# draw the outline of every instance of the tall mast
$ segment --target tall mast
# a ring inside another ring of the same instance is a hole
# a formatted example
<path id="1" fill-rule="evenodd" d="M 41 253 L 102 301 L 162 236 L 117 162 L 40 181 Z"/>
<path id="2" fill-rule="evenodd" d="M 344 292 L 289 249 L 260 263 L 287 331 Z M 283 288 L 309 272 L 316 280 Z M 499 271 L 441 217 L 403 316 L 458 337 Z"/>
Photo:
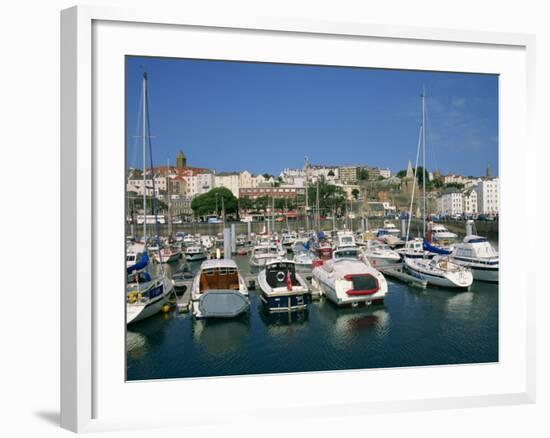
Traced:
<path id="1" fill-rule="evenodd" d="M 271 229 L 272 237 L 275 233 L 275 214 L 274 199 L 275 199 L 273 194 L 272 196 L 271 209 L 271 213 L 272 219 L 271 217 L 272 223 L 272 231 Z"/>
<path id="2" fill-rule="evenodd" d="M 309 168 L 308 159 L 309 158 L 305 157 L 305 170 L 306 174 L 305 191 L 305 209 L 306 227 L 306 231 L 310 230 L 309 229 L 309 215 L 308 217 L 309 209 L 308 197 L 309 175 Z"/>
<path id="3" fill-rule="evenodd" d="M 320 215 L 319 206 L 319 177 L 317 177 L 316 188 L 316 217 L 317 227 L 317 231 L 320 231 Z"/>
<path id="4" fill-rule="evenodd" d="M 169 157 L 167 161 L 166 182 L 166 194 L 167 198 L 168 214 L 168 235 L 171 236 L 172 234 L 172 222 L 171 201 L 171 187 L 169 173 L 170 175 L 170 162 Z"/>
<path id="5" fill-rule="evenodd" d="M 143 238 L 145 244 L 146 242 L 146 221 L 147 223 L 146 214 L 146 149 L 147 145 L 146 128 L 146 106 L 147 84 L 147 75 L 148 74 L 144 73 L 142 83 L 142 100 L 143 110 L 142 108 L 143 116 L 143 129 L 142 133 L 143 149 L 143 210 Z"/>
<path id="6" fill-rule="evenodd" d="M 423 149 L 422 153 L 423 159 L 423 239 L 426 235 L 426 213 L 427 215 L 426 206 L 426 172 L 425 139 L 425 91 L 424 88 L 421 96 L 422 104 L 422 145 Z"/>

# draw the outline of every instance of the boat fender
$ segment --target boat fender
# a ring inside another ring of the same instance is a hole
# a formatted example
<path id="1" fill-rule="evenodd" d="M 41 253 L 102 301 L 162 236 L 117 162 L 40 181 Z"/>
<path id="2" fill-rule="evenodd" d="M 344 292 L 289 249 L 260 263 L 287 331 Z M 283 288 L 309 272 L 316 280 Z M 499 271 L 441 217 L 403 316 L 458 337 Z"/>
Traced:
<path id="1" fill-rule="evenodd" d="M 137 292 L 131 292 L 128 297 L 130 305 L 131 304 L 133 304 L 140 300 L 142 298 L 142 294 Z"/>

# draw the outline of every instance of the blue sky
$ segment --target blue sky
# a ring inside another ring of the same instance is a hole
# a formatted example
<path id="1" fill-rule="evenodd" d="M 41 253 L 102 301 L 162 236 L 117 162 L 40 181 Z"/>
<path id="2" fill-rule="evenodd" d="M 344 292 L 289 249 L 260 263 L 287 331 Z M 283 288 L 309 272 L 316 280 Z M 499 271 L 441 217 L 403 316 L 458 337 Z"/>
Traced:
<path id="1" fill-rule="evenodd" d="M 218 171 L 243 171 L 277 174 L 285 167 L 302 167 L 306 155 L 312 164 L 361 165 L 388 167 L 394 172 L 405 168 L 409 159 L 414 163 L 418 138 L 420 114 L 420 96 L 423 86 L 426 90 L 427 136 L 427 169 L 438 169 L 443 173 L 457 173 L 467 175 L 483 175 L 488 164 L 493 175 L 498 175 L 498 77 L 493 75 L 466 74 L 336 67 L 159 58 L 128 57 L 126 73 L 126 113 L 128 165 L 142 167 L 139 138 L 135 138 L 138 124 L 142 75 L 144 70 L 148 74 L 151 131 L 155 165 L 174 164 L 177 151 L 183 149 L 189 166 L 206 167 Z"/>

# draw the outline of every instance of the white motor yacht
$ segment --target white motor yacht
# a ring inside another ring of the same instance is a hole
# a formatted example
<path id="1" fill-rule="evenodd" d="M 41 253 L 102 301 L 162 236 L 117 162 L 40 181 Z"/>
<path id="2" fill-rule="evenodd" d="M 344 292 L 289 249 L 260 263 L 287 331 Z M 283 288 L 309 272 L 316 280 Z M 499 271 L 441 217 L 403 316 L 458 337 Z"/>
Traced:
<path id="1" fill-rule="evenodd" d="M 433 223 L 428 225 L 428 230 L 431 226 L 432 239 L 436 242 L 452 242 L 458 237 L 456 233 L 450 232 L 444 225 L 440 224 L 433 224 Z"/>
<path id="2" fill-rule="evenodd" d="M 373 267 L 378 268 L 382 268 L 401 262 L 401 256 L 388 245 L 378 240 L 367 240 L 366 246 L 363 250 L 363 254 Z"/>
<path id="3" fill-rule="evenodd" d="M 359 250 L 355 248 L 345 248 L 334 251 L 334 258 L 326 261 L 316 260 L 312 273 L 314 284 L 321 288 L 326 298 L 339 306 L 350 305 L 354 307 L 361 304 L 366 305 L 382 302 L 388 290 L 387 282 L 383 275 L 366 261 L 359 259 Z"/>
<path id="4" fill-rule="evenodd" d="M 193 281 L 191 293 L 192 307 L 192 313 L 195 318 L 230 318 L 235 317 L 247 311 L 250 305 L 248 297 L 248 290 L 235 262 L 230 259 L 213 259 L 204 261 L 201 266 Z"/>
<path id="5" fill-rule="evenodd" d="M 269 312 L 279 312 L 283 311 L 288 312 L 307 308 L 309 301 L 309 289 L 307 284 L 300 274 L 296 272 L 295 262 L 288 260 L 272 260 L 267 263 L 265 267 L 258 276 L 258 283 L 262 291 L 261 300 Z"/>
<path id="6" fill-rule="evenodd" d="M 474 279 L 477 280 L 492 282 L 499 282 L 499 257 L 498 253 L 488 241 L 486 238 L 475 235 L 469 235 L 464 238 L 463 242 L 455 244 L 451 256 L 451 260 L 457 264 L 469 268 L 472 272 Z"/>
<path id="7" fill-rule="evenodd" d="M 195 261 L 204 260 L 208 257 L 207 252 L 202 246 L 191 246 L 186 248 L 185 252 L 185 256 L 187 261 Z"/>
<path id="8" fill-rule="evenodd" d="M 281 250 L 277 244 L 273 243 L 268 243 L 266 242 L 253 247 L 250 258 L 250 265 L 253 267 L 262 267 L 266 265 L 269 261 L 275 260 L 281 258 L 284 253 L 284 250 L 281 254 Z"/>

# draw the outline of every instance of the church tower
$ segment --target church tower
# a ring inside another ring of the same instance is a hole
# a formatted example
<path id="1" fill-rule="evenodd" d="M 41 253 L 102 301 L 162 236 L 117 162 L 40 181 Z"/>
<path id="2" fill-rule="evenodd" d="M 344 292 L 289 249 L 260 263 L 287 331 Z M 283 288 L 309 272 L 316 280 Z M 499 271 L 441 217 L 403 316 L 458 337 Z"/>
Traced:
<path id="1" fill-rule="evenodd" d="M 186 166 L 186 158 L 183 152 L 183 151 L 180 150 L 177 155 L 176 158 L 176 166 L 178 169 L 185 168 Z"/>
<path id="2" fill-rule="evenodd" d="M 408 195 L 412 194 L 412 190 L 414 183 L 414 172 L 411 161 L 409 160 L 406 172 L 406 174 L 402 181 L 402 191 Z"/>

